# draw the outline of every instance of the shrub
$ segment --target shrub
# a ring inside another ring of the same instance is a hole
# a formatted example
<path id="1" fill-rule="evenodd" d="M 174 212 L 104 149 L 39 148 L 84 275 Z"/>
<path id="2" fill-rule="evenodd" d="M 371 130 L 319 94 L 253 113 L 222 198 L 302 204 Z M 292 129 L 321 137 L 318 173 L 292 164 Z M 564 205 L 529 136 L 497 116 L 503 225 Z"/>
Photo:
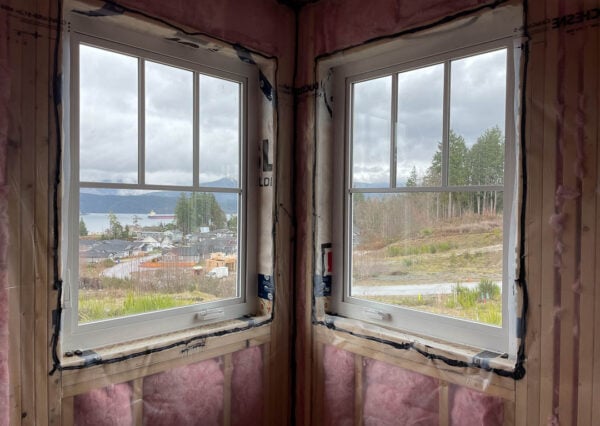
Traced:
<path id="1" fill-rule="evenodd" d="M 479 314 L 479 320 L 484 323 L 501 326 L 502 324 L 502 313 L 500 309 L 497 309 L 484 311 Z"/>
<path id="2" fill-rule="evenodd" d="M 500 287 L 496 283 L 489 279 L 480 279 L 477 289 L 478 294 L 480 299 L 486 300 L 491 299 L 498 299 L 500 295 Z"/>
<path id="3" fill-rule="evenodd" d="M 476 306 L 479 294 L 477 290 L 471 290 L 457 283 L 457 284 L 453 289 L 453 293 L 447 304 L 449 308 L 455 308 L 459 306 L 464 309 L 472 309 Z"/>

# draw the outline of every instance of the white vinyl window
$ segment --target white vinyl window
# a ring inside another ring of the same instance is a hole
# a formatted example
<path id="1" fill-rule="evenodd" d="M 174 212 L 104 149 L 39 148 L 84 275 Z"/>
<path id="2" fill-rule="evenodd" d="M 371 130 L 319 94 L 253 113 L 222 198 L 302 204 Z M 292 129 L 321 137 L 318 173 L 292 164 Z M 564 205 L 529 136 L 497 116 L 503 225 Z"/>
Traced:
<path id="1" fill-rule="evenodd" d="M 70 92 L 68 109 L 70 122 L 64 157 L 63 269 L 65 278 L 63 350 L 86 349 L 239 317 L 255 312 L 256 298 L 255 281 L 256 219 L 251 182 L 256 182 L 253 168 L 248 166 L 248 142 L 255 140 L 254 94 L 257 88 L 257 73 L 255 66 L 208 51 L 202 52 L 157 38 L 149 38 L 118 28 L 109 34 L 104 27 L 92 36 L 75 31 L 70 34 L 69 65 Z"/>
<path id="2" fill-rule="evenodd" d="M 514 355 L 515 349 L 508 332 L 515 327 L 514 298 L 517 160 L 515 144 L 515 91 L 517 74 L 515 40 L 510 34 L 518 21 L 468 22 L 457 29 L 424 35 L 404 42 L 404 48 L 372 59 L 358 61 L 334 68 L 337 165 L 336 186 L 338 193 L 334 217 L 343 218 L 337 225 L 334 283 L 334 310 L 340 314 L 418 334 Z"/>

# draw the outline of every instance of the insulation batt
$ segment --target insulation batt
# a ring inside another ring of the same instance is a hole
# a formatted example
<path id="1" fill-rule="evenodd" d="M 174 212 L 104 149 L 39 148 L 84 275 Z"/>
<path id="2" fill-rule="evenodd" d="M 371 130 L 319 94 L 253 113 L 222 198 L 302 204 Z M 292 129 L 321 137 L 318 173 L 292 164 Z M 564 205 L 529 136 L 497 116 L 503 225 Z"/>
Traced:
<path id="1" fill-rule="evenodd" d="M 324 424 L 327 426 L 352 426 L 354 423 L 354 403 L 355 399 L 354 390 L 354 356 L 353 354 L 330 345 L 326 345 L 324 349 L 323 363 L 324 377 Z"/>
<path id="2" fill-rule="evenodd" d="M 417 425 L 421 426 L 438 425 L 439 421 L 438 409 L 439 405 L 438 398 L 438 383 L 436 379 L 412 372 L 379 361 L 370 360 L 366 362 L 365 376 L 366 388 L 364 398 L 364 426 L 388 426 Z"/>
<path id="3" fill-rule="evenodd" d="M 467 388 L 452 386 L 450 395 L 451 411 L 450 426 L 499 426 L 503 425 L 503 419 L 504 415 L 503 402 L 501 398 L 486 395 Z"/>
<path id="4" fill-rule="evenodd" d="M 221 422 L 221 417 L 223 405 L 223 394 L 224 376 L 218 360 L 212 359 L 150 376 L 144 379 L 143 390 L 143 424 L 149 426 L 219 426 Z"/>
<path id="5" fill-rule="evenodd" d="M 93 390 L 85 394 L 79 395 L 74 398 L 74 424 L 77 426 L 128 426 L 133 425 L 132 411 L 131 406 L 132 390 L 130 384 L 124 383 L 123 384 L 111 385 L 104 388 Z"/>
<path id="6" fill-rule="evenodd" d="M 232 390 L 232 426 L 258 426 L 263 424 L 263 407 L 264 395 L 263 372 L 263 359 L 260 347 L 252 347 L 232 354 L 233 369 L 231 382 Z"/>

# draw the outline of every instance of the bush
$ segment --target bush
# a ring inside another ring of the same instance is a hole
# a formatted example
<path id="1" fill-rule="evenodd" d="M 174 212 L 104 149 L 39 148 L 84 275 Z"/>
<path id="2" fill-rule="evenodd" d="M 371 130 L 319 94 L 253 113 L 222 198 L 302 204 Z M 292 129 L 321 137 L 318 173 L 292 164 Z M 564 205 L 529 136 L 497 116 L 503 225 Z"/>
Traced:
<path id="1" fill-rule="evenodd" d="M 460 285 L 460 283 L 457 283 L 453 290 L 452 296 L 448 300 L 447 307 L 453 309 L 459 307 L 466 310 L 475 308 L 477 304 L 479 294 L 477 290 L 471 290 L 467 288 Z"/>
<path id="2" fill-rule="evenodd" d="M 477 289 L 478 294 L 480 299 L 485 300 L 492 299 L 497 300 L 500 296 L 500 287 L 496 283 L 489 279 L 482 279 L 479 283 Z"/>
<path id="3" fill-rule="evenodd" d="M 396 257 L 400 255 L 402 251 L 399 246 L 388 246 L 387 249 L 387 257 Z"/>
<path id="4" fill-rule="evenodd" d="M 479 314 L 479 320 L 484 323 L 501 326 L 502 324 L 502 313 L 500 309 L 493 309 L 495 310 L 484 311 Z"/>

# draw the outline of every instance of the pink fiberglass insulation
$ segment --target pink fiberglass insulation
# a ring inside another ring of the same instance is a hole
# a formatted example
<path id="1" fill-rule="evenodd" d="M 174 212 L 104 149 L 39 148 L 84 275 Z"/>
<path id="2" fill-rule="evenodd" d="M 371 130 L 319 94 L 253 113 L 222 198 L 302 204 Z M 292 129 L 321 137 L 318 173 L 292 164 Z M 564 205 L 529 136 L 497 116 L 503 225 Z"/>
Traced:
<path id="1" fill-rule="evenodd" d="M 218 359 L 213 359 L 177 368 L 161 373 L 146 377 L 143 386 L 143 424 L 149 426 L 217 426 L 221 424 L 221 417 L 223 405 L 223 394 L 224 376 Z"/>
<path id="2" fill-rule="evenodd" d="M 436 379 L 402 369 L 383 362 L 367 359 L 365 372 L 364 419 L 365 426 L 388 426 L 417 425 L 421 426 L 432 425 L 438 425 L 439 419 L 438 409 L 439 405 L 438 398 L 438 391 L 439 385 Z"/>
<path id="3" fill-rule="evenodd" d="M 8 219 L 7 215 L 8 201 L 8 189 L 6 183 L 6 159 L 8 124 L 8 106 L 10 89 L 10 77 L 8 69 L 8 17 L 5 11 L 0 11 L 0 426 L 8 425 L 9 415 L 9 383 L 8 360 L 8 279 L 7 260 L 8 238 Z"/>
<path id="4" fill-rule="evenodd" d="M 450 391 L 450 422 L 452 426 L 494 426 L 503 424 L 504 409 L 503 400 L 497 397 L 491 396 L 466 388 L 453 386 Z"/>
<path id="5" fill-rule="evenodd" d="M 342 350 L 330 345 L 326 345 L 324 351 L 323 361 L 324 379 L 324 424 L 334 426 L 352 426 L 354 423 L 354 408 L 355 394 L 354 390 L 355 374 L 354 365 L 355 361 L 352 353 Z"/>
<path id="6" fill-rule="evenodd" d="M 77 426 L 128 426 L 133 425 L 132 408 L 132 388 L 128 383 L 122 383 L 124 384 L 110 385 L 104 388 L 93 390 L 85 394 L 77 395 L 74 399 L 74 424 Z"/>
<path id="7" fill-rule="evenodd" d="M 237 352 L 232 355 L 233 370 L 231 382 L 232 390 L 232 399 L 231 403 L 232 407 L 231 422 L 232 426 L 257 426 L 263 424 L 263 404 L 264 398 L 263 375 L 263 362 L 262 351 L 260 347 L 252 347 L 247 349 Z"/>

